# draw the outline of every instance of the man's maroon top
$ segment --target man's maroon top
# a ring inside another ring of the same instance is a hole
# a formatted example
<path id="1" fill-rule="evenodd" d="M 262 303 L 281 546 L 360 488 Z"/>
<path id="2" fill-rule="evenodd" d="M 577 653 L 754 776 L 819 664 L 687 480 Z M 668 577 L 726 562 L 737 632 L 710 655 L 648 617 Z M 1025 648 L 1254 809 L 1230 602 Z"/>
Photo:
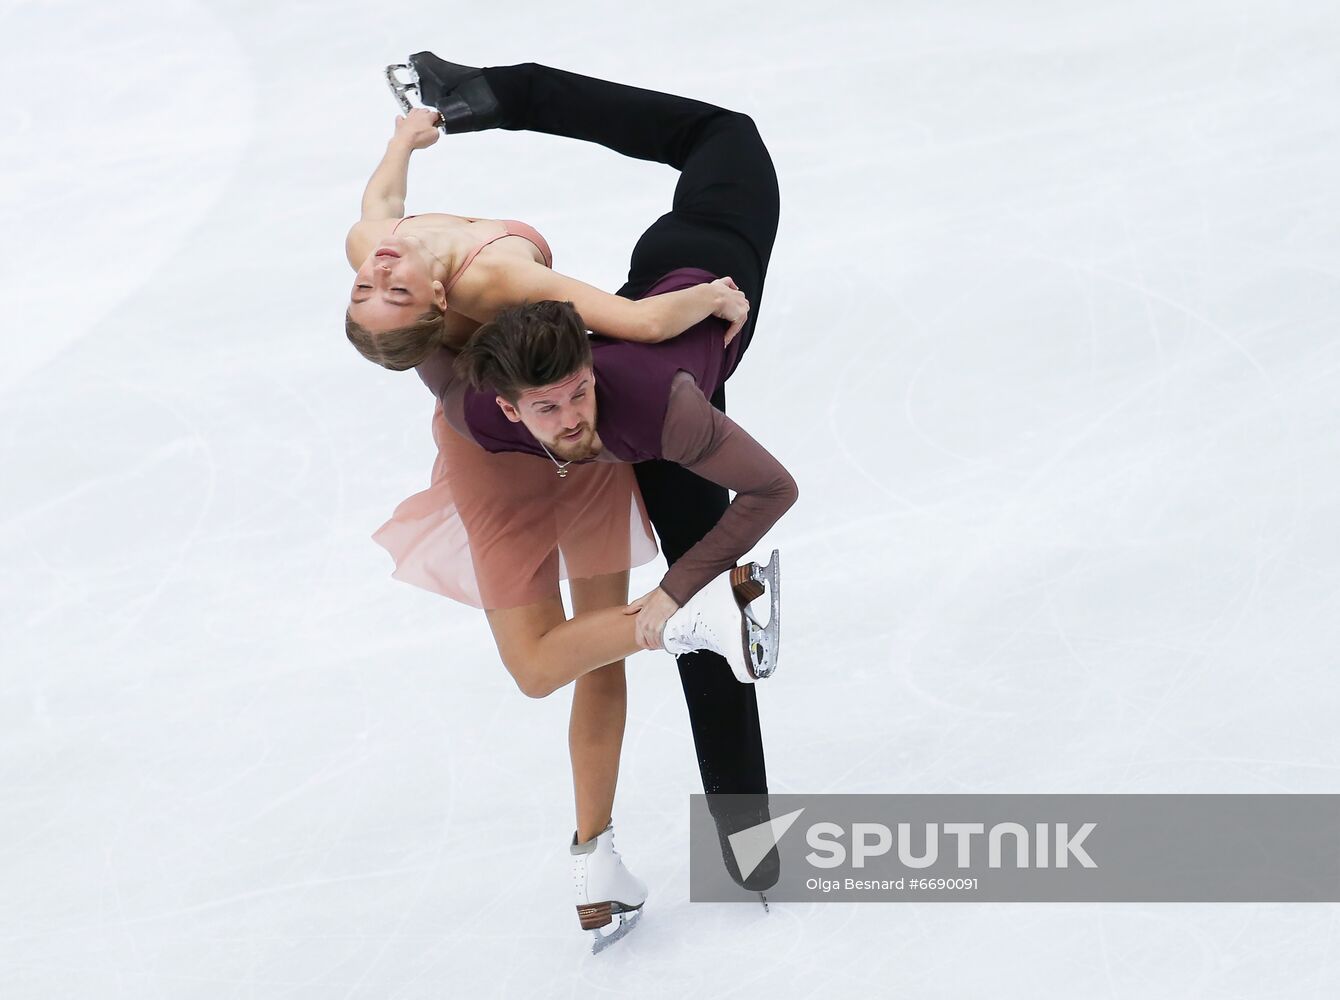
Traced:
<path id="1" fill-rule="evenodd" d="M 597 407 L 597 432 L 605 448 L 593 461 L 639 462 L 656 459 L 670 460 L 737 494 L 717 524 L 670 568 L 660 587 L 681 606 L 711 579 L 734 566 L 797 499 L 795 481 L 772 455 L 707 400 L 738 364 L 739 338 L 723 350 L 726 321 L 710 317 L 672 339 L 652 345 L 591 336 Z M 523 424 L 509 420 L 497 404 L 497 393 L 473 390 L 454 373 L 455 354 L 444 349 L 417 367 L 422 380 L 442 399 L 445 417 L 454 428 L 491 452 L 515 451 L 549 457 Z M 671 272 L 650 288 L 647 297 L 716 280 L 709 272 L 687 268 Z"/>

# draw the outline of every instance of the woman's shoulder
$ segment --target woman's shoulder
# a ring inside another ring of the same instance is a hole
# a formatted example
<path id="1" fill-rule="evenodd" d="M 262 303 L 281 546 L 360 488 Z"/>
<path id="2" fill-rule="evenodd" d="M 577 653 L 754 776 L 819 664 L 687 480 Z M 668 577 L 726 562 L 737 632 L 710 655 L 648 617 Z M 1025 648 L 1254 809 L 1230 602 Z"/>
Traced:
<path id="1" fill-rule="evenodd" d="M 522 255 L 510 254 L 480 254 L 473 257 L 459 270 L 449 292 L 449 304 L 463 313 L 476 317 L 481 322 L 487 321 L 500 309 L 523 302 L 553 297 L 544 281 L 554 273 L 548 267 Z"/>
<path id="2" fill-rule="evenodd" d="M 399 220 L 391 219 L 378 219 L 374 220 L 360 219 L 352 225 L 346 236 L 346 257 L 352 268 L 358 269 L 377 243 L 392 231 Z"/>
<path id="3" fill-rule="evenodd" d="M 398 220 L 394 220 L 394 225 L 398 225 L 401 232 L 448 229 L 455 230 L 476 222 L 487 221 L 471 217 L 462 216 L 439 212 L 412 213 Z"/>

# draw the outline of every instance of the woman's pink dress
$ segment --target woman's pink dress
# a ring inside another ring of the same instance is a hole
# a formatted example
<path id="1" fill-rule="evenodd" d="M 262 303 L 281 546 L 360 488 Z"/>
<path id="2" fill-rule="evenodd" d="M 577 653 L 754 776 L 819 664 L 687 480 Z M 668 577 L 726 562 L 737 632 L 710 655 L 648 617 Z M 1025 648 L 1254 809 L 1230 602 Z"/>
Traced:
<path id="1" fill-rule="evenodd" d="M 439 400 L 432 415 L 432 434 L 438 450 L 428 489 L 405 499 L 372 538 L 390 553 L 395 563 L 393 577 L 477 608 L 498 609 L 530 605 L 558 593 L 559 579 L 581 579 L 625 570 L 652 561 L 658 550 L 631 465 L 620 463 L 592 462 L 569 465 L 562 479 L 552 461 L 518 453 L 489 453 L 448 426 Z M 523 235 L 540 248 L 548 266 L 553 266 L 548 245 L 534 229 L 514 220 L 504 220 L 505 235 Z M 452 278 L 453 285 L 485 243 L 481 244 Z"/>
<path id="2" fill-rule="evenodd" d="M 620 463 L 592 462 L 567 466 L 568 475 L 560 480 L 553 462 L 520 453 L 490 453 L 457 433 L 445 422 L 440 401 L 433 412 L 432 431 L 438 450 L 429 488 L 402 501 L 373 538 L 391 554 L 396 566 L 393 577 L 475 607 L 498 609 L 532 604 L 558 593 L 558 580 L 590 577 L 624 570 L 652 561 L 658 550 L 631 465 Z"/>

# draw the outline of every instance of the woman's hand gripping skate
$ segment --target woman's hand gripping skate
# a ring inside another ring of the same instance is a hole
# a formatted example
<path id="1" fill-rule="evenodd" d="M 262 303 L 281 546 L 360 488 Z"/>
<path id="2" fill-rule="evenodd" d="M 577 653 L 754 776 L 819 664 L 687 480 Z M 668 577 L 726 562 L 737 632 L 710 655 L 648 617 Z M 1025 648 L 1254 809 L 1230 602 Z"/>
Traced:
<path id="1" fill-rule="evenodd" d="M 718 293 L 718 303 L 712 314 L 728 321 L 730 325 L 726 332 L 724 344 L 728 346 L 742 328 L 748 317 L 749 309 L 749 301 L 730 276 L 715 279 L 711 284 Z"/>
<path id="2" fill-rule="evenodd" d="M 394 135 L 394 141 L 402 143 L 412 150 L 424 149 L 434 144 L 440 137 L 441 133 L 438 128 L 441 116 L 435 109 L 415 108 L 406 115 L 396 117 Z"/>
<path id="3" fill-rule="evenodd" d="M 666 622 L 680 607 L 660 587 L 627 605 L 623 612 L 627 615 L 637 615 L 636 630 L 636 640 L 642 649 L 661 649 L 663 633 Z"/>

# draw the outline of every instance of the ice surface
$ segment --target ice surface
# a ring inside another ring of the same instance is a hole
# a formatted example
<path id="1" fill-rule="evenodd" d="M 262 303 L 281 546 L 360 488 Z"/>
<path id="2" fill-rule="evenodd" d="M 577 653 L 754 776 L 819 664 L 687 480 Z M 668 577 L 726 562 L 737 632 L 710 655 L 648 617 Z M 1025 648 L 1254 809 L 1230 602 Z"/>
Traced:
<path id="1" fill-rule="evenodd" d="M 390 580 L 387 556 L 367 537 L 398 501 L 427 482 L 430 400 L 418 379 L 369 366 L 345 343 L 339 323 L 350 279 L 341 244 L 395 115 L 381 68 L 427 46 L 471 64 L 538 61 L 718 102 L 753 114 L 779 166 L 784 215 L 757 337 L 730 390 L 731 412 L 793 468 L 802 500 L 768 538 L 787 558 L 787 635 L 779 674 L 760 689 L 773 790 L 803 792 L 1336 792 L 1340 630 L 1340 194 L 1340 12 L 1325 2 L 921 3 L 429 4 L 7 4 L 2 18 L 4 353 L 0 389 L 0 997 L 17 998 L 424 998 L 492 996 L 1335 997 L 1336 906 L 945 905 L 691 906 L 687 900 L 687 796 L 699 786 L 682 698 L 668 657 L 644 653 L 630 661 L 630 714 L 616 817 L 622 854 L 652 890 L 642 927 L 596 959 L 572 915 L 565 850 L 572 827 L 565 695 L 525 700 L 500 666 L 482 615 Z M 551 137 L 488 133 L 447 139 L 415 160 L 408 208 L 526 219 L 548 236 L 561 270 L 614 289 L 639 230 L 668 206 L 673 172 Z"/>

